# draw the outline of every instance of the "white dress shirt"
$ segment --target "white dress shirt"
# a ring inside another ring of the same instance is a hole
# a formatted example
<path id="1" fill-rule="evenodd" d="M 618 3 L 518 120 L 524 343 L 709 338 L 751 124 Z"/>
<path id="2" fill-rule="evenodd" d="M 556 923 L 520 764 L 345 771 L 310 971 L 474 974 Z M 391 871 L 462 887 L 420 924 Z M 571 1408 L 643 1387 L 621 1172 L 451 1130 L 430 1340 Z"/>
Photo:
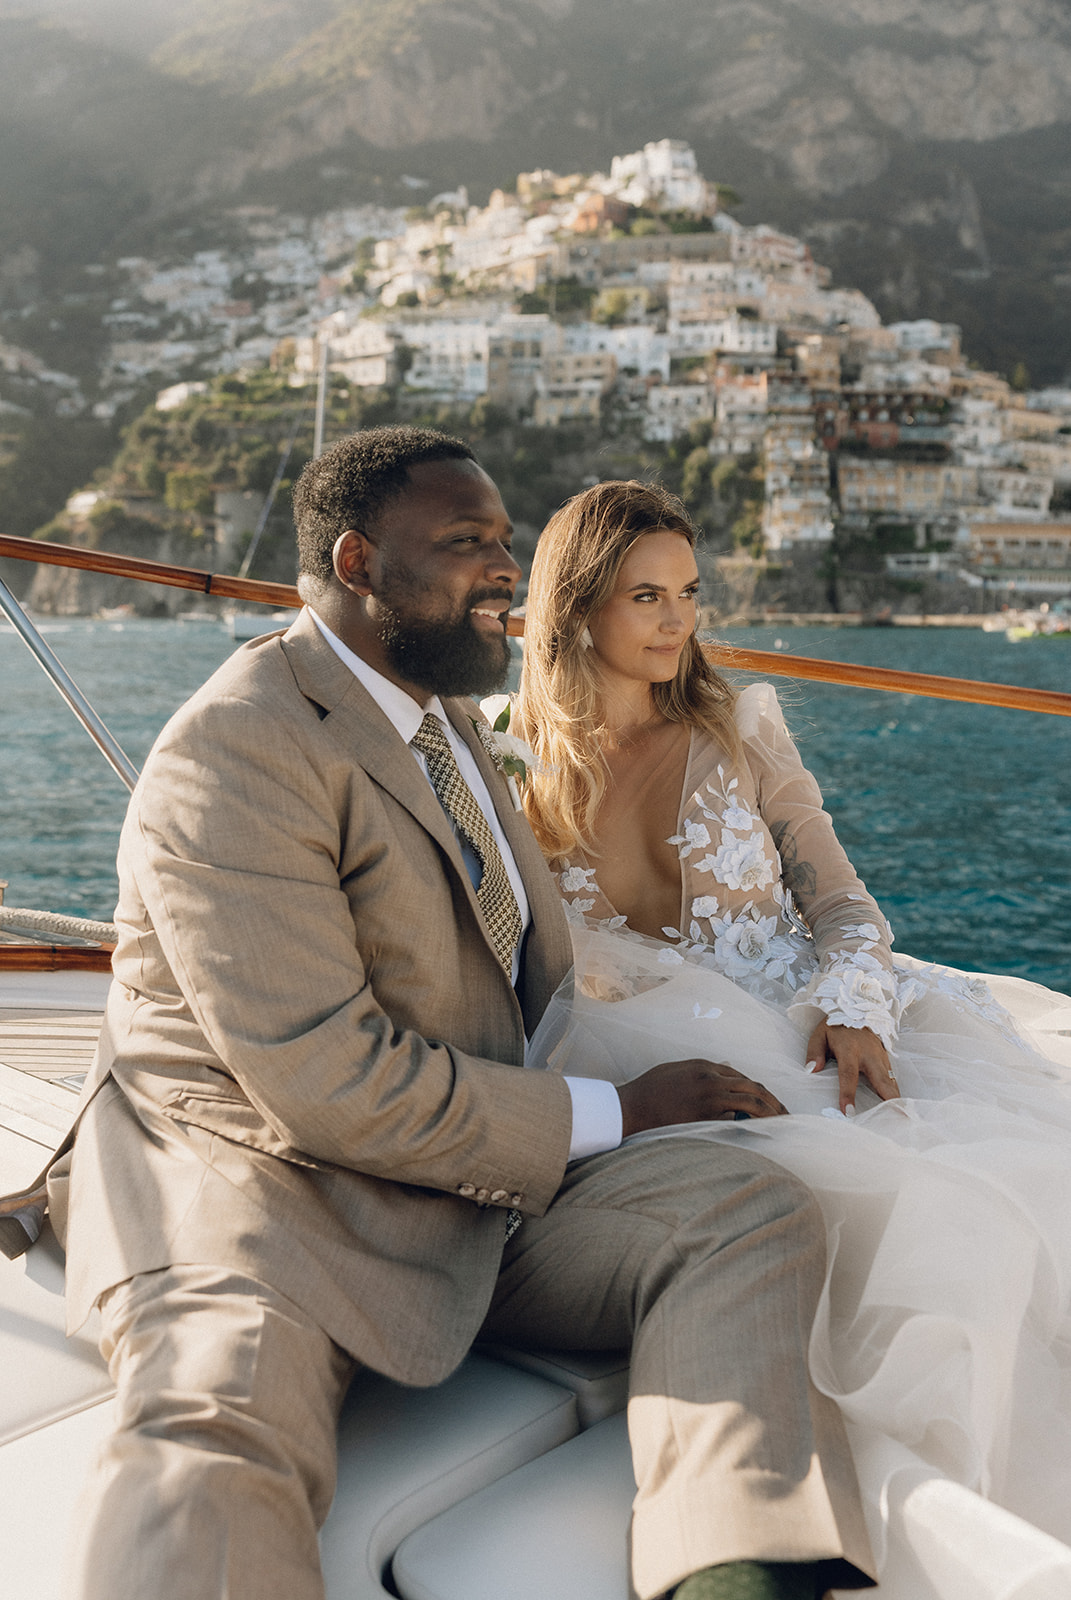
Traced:
<path id="1" fill-rule="evenodd" d="M 310 607 L 310 613 L 323 637 L 383 711 L 406 744 L 410 745 L 427 713 L 440 719 L 458 767 L 483 813 L 498 846 L 521 915 L 522 937 L 514 953 L 511 979 L 516 984 L 523 936 L 530 923 L 530 912 L 522 879 L 473 753 L 453 727 L 437 696 L 432 696 L 424 707 L 346 646 Z M 614 1086 L 602 1080 L 564 1077 L 572 1098 L 572 1129 L 569 1161 L 617 1148 L 622 1138 L 621 1102 Z M 473 887 L 479 884 L 482 868 L 475 852 L 444 810 L 457 838 Z M 432 788 L 424 756 L 413 748 L 412 754 Z"/>

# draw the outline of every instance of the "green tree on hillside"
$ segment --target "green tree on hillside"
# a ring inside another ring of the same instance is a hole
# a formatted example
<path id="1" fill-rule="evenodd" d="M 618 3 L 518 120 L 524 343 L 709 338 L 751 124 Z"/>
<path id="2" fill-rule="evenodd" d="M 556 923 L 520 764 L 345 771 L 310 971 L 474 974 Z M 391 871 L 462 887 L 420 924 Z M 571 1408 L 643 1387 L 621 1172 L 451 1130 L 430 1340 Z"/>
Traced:
<path id="1" fill-rule="evenodd" d="M 709 449 L 706 445 L 698 445 L 689 452 L 684 461 L 681 485 L 681 498 L 689 511 L 699 515 L 706 509 L 710 496 L 713 463 Z"/>
<path id="2" fill-rule="evenodd" d="M 170 509 L 203 518 L 211 516 L 214 503 L 212 482 L 206 473 L 185 468 L 179 468 L 166 473 L 164 502 Z"/>

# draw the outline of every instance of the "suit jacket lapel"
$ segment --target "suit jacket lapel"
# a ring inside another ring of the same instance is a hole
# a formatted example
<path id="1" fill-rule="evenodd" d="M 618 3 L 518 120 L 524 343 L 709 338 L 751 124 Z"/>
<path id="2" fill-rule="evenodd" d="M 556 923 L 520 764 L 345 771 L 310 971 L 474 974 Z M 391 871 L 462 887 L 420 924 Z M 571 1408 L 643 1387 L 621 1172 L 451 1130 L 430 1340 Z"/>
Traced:
<path id="1" fill-rule="evenodd" d="M 312 618 L 304 611 L 283 639 L 283 647 L 300 690 L 326 713 L 324 720 L 344 750 L 436 840 L 468 899 L 478 931 L 494 955 L 473 886 L 455 833 L 411 751 L 384 712 L 323 637 Z M 463 712 L 467 702 L 449 702 L 447 708 L 453 724 L 476 754 L 512 848 L 518 820 L 534 847 L 530 829 L 512 810 L 508 793 Z M 498 789 L 503 790 L 510 826 L 499 807 Z M 512 999 L 516 1000 L 508 975 L 504 975 Z M 527 874 L 519 861 L 528 893 Z"/>
<path id="2" fill-rule="evenodd" d="M 419 766 L 392 724 L 347 666 L 337 657 L 306 609 L 283 638 L 281 644 L 301 693 L 322 709 L 338 744 L 436 840 L 470 905 L 476 926 L 492 954 L 480 908 L 453 830 Z M 559 896 L 525 816 L 514 810 L 510 792 L 471 724 L 479 709 L 470 701 L 457 699 L 443 702 L 451 723 L 475 756 L 522 877 L 529 902 L 531 923 L 518 990 L 529 1034 L 543 1012 L 552 992 L 572 962 L 571 946 Z M 512 1000 L 518 1001 L 507 976 L 503 975 Z"/>
<path id="3" fill-rule="evenodd" d="M 375 781 L 412 814 L 443 849 L 467 889 L 472 889 L 454 832 L 411 751 L 388 718 L 345 663 L 340 660 L 305 611 L 283 639 L 283 647 L 299 688 L 306 697 L 322 708 L 332 736 Z M 473 892 L 472 903 L 478 909 Z"/>

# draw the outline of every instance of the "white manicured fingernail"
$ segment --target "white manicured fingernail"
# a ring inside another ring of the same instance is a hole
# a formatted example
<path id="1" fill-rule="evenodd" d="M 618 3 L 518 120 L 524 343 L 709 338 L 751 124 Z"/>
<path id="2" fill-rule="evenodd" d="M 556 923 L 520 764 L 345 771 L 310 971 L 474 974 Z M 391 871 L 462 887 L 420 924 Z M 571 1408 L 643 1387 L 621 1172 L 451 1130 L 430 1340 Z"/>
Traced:
<path id="1" fill-rule="evenodd" d="M 806 1063 L 806 1070 L 810 1072 L 815 1072 L 819 1070 L 819 1062 L 816 1060 L 811 1060 Z"/>
<path id="2" fill-rule="evenodd" d="M 856 1108 L 854 1104 L 848 1104 L 845 1108 L 844 1115 L 847 1117 L 855 1117 L 856 1113 Z"/>

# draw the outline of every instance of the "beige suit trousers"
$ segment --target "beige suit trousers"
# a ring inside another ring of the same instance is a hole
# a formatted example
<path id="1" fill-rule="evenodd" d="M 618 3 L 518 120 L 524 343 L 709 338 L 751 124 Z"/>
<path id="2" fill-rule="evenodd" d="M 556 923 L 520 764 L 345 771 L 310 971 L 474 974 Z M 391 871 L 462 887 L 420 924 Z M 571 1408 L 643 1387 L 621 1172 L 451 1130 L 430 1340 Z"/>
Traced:
<path id="1" fill-rule="evenodd" d="M 752 1151 L 674 1135 L 647 1139 L 573 1165 L 546 1216 L 528 1219 L 508 1247 L 484 1333 L 499 1340 L 552 1348 L 632 1348 L 628 1427 L 637 1486 L 632 1528 L 632 1581 L 640 1600 L 662 1595 L 694 1571 L 732 1561 L 822 1562 L 826 1587 L 867 1587 L 873 1565 L 850 1453 L 838 1408 L 811 1384 L 806 1366 L 809 1335 L 824 1275 L 826 1234 L 817 1205 L 799 1180 Z"/>
<path id="2" fill-rule="evenodd" d="M 335 1493 L 337 1416 L 356 1363 L 292 1302 L 258 1281 L 209 1266 L 180 1265 L 128 1279 L 102 1297 L 102 1348 L 118 1388 L 118 1421 L 82 1492 L 63 1594 L 84 1600 L 323 1600 L 317 1536 Z"/>
<path id="3" fill-rule="evenodd" d="M 828 1561 L 829 1586 L 858 1587 L 871 1564 L 848 1448 L 837 1409 L 808 1382 L 805 1351 L 824 1268 L 824 1232 L 817 1207 L 799 1181 L 757 1155 L 685 1137 L 662 1137 L 574 1164 L 546 1216 L 528 1218 L 508 1246 L 485 1334 L 531 1346 L 633 1349 L 629 1424 L 638 1489 L 632 1535 L 633 1584 L 642 1600 L 663 1594 L 694 1570 L 731 1560 Z M 211 1268 L 176 1267 L 125 1282 L 103 1299 L 104 1347 L 120 1391 L 120 1422 L 89 1487 L 69 1592 L 73 1600 L 138 1600 L 157 1592 L 172 1600 L 321 1600 L 316 1536 L 334 1492 L 336 1416 L 354 1363 L 296 1306 L 264 1285 Z"/>

